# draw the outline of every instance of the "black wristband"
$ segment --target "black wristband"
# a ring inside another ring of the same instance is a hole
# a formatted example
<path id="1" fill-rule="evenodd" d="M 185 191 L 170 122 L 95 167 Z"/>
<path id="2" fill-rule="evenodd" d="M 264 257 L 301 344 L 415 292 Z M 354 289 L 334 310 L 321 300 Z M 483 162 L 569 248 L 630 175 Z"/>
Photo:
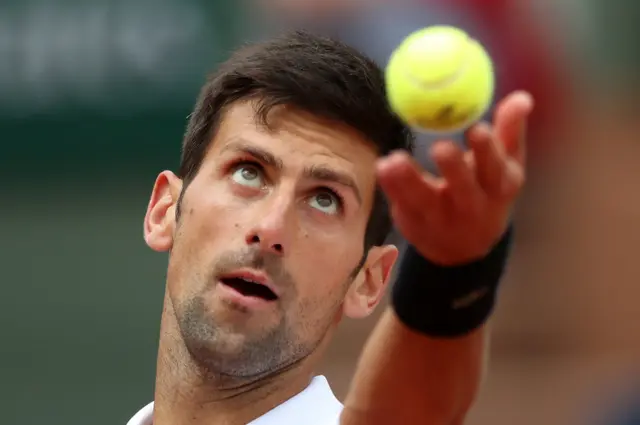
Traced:
<path id="1" fill-rule="evenodd" d="M 512 237 L 512 227 L 509 227 L 500 240 L 486 257 L 464 265 L 449 267 L 434 264 L 419 254 L 413 246 L 409 245 L 401 260 L 396 281 L 392 289 L 391 303 L 399 319 L 408 327 L 418 332 L 434 337 L 455 337 L 462 336 L 480 327 L 488 318 L 493 310 L 498 284 L 504 271 Z"/>

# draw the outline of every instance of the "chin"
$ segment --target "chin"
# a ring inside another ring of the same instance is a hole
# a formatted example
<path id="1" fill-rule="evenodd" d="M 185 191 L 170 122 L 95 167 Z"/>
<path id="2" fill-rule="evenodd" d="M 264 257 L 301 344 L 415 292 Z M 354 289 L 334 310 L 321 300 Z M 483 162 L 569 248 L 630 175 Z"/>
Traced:
<path id="1" fill-rule="evenodd" d="M 313 350 L 303 345 L 294 343 L 295 338 L 289 338 L 290 334 L 282 327 L 268 331 L 264 329 L 256 330 L 245 330 L 232 329 L 228 326 L 221 326 L 214 328 L 208 328 L 201 326 L 194 332 L 193 328 L 185 330 L 182 336 L 185 344 L 193 360 L 212 376 L 223 376 L 245 380 L 253 378 L 263 377 L 283 369 L 305 357 Z M 206 332 L 201 331 L 206 328 Z"/>
<path id="2" fill-rule="evenodd" d="M 186 344 L 194 361 L 209 375 L 217 377 L 222 377 L 246 380 L 252 378 L 258 378 L 271 373 L 279 369 L 281 364 L 286 361 L 288 356 L 281 352 L 266 352 L 247 341 L 243 336 L 233 335 L 235 336 L 224 338 L 224 341 L 202 341 L 198 342 L 192 341 Z"/>

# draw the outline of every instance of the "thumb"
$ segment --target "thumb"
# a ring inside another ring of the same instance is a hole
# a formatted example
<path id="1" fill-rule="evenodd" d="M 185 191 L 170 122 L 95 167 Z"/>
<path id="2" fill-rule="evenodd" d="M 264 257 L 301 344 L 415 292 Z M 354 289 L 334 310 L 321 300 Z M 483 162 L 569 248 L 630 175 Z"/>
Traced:
<path id="1" fill-rule="evenodd" d="M 508 155 L 519 163 L 524 164 L 526 156 L 526 127 L 527 119 L 534 107 L 534 102 L 532 97 L 528 92 L 522 91 L 518 91 L 509 95 L 499 103 L 496 109 L 494 124 L 494 130 L 498 141 L 504 145 L 505 151 Z"/>

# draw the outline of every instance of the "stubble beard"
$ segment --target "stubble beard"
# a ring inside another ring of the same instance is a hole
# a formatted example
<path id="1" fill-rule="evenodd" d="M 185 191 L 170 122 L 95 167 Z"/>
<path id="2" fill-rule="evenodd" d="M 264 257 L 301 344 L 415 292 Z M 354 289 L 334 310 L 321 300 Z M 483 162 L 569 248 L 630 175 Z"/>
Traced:
<path id="1" fill-rule="evenodd" d="M 284 319 L 275 327 L 265 331 L 257 337 L 249 337 L 231 329 L 228 325 L 218 322 L 215 316 L 207 311 L 204 296 L 198 294 L 182 306 L 178 321 L 183 340 L 191 356 L 201 368 L 205 375 L 230 381 L 244 381 L 262 378 L 289 366 L 308 355 L 311 350 L 299 341 Z"/>

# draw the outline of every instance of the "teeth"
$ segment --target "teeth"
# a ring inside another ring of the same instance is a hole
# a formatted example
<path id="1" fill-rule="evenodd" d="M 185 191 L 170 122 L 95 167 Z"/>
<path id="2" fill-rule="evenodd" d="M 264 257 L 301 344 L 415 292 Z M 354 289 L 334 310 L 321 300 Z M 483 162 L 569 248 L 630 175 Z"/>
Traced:
<path id="1" fill-rule="evenodd" d="M 246 282 L 255 284 L 259 284 L 260 283 L 247 279 L 242 278 L 240 279 Z"/>

